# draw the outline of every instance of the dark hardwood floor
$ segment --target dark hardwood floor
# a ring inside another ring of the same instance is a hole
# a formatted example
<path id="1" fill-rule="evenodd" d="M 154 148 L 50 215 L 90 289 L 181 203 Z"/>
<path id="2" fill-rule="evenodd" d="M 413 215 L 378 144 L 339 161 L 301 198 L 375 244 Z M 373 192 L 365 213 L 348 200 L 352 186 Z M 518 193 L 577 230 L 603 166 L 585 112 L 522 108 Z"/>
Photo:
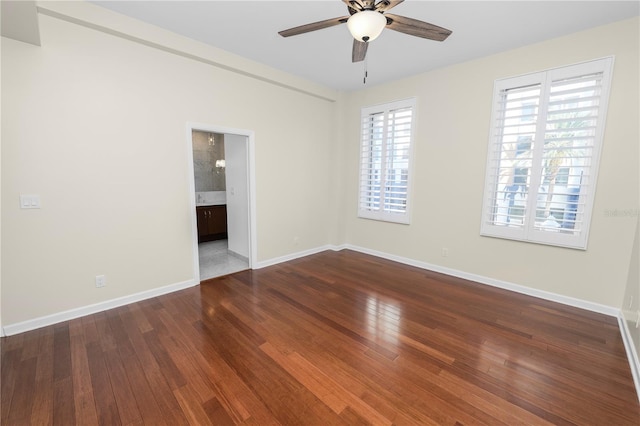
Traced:
<path id="1" fill-rule="evenodd" d="M 6 425 L 90 425 L 273 424 L 296 425 L 459 425 L 464 424 L 513 425 L 519 424 L 640 425 L 640 409 L 616 319 L 349 251 L 322 253 L 260 270 L 243 272 L 205 282 L 200 286 L 82 318 L 2 339 L 1 380 L 1 424 Z"/>

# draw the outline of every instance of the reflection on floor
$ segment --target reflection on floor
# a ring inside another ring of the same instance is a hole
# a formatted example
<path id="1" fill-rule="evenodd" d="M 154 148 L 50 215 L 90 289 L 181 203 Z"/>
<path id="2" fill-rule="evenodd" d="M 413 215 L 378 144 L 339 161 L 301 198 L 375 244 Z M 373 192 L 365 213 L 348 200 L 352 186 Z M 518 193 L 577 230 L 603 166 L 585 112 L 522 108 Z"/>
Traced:
<path id="1" fill-rule="evenodd" d="M 200 281 L 248 269 L 249 267 L 247 260 L 228 252 L 228 241 L 226 240 L 220 240 L 202 243 L 198 244 L 199 253 Z"/>

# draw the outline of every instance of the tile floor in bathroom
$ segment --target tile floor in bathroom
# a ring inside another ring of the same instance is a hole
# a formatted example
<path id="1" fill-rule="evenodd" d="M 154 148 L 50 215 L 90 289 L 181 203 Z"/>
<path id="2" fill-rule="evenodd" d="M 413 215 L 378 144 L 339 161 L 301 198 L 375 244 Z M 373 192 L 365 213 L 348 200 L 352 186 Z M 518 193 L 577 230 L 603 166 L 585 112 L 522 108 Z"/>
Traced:
<path id="1" fill-rule="evenodd" d="M 199 254 L 200 278 L 201 281 L 212 278 L 225 275 L 244 270 L 249 269 L 248 261 L 245 260 L 228 252 L 228 239 L 206 242 L 198 244 Z"/>

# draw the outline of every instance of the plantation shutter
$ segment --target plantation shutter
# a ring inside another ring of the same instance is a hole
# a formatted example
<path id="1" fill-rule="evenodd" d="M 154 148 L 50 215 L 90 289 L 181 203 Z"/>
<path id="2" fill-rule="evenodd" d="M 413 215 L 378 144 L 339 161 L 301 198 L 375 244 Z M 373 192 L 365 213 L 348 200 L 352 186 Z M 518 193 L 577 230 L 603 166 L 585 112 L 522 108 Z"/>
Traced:
<path id="1" fill-rule="evenodd" d="M 600 117 L 599 110 L 603 73 L 598 73 L 551 82 L 545 129 L 541 168 L 542 172 L 542 186 L 546 191 L 545 201 L 536 206 L 536 217 L 547 218 L 552 215 L 556 221 L 561 220 L 560 225 L 562 229 L 572 229 L 576 234 L 583 231 L 585 208 L 591 190 L 589 190 L 598 121 Z M 568 167 L 569 171 L 566 185 L 559 185 L 556 179 L 562 167 Z M 553 209 L 564 212 L 560 217 L 553 216 Z M 552 219 L 549 224 L 556 226 Z M 544 221 L 539 227 L 545 228 Z"/>
<path id="2" fill-rule="evenodd" d="M 516 230 L 523 231 L 526 221 L 526 205 L 529 193 L 533 151 L 536 145 L 536 131 L 541 90 L 541 84 L 530 81 L 525 81 L 523 86 L 499 90 L 496 113 L 497 118 L 494 123 L 491 155 L 488 166 L 489 168 L 488 183 L 493 188 L 488 194 L 490 207 L 486 211 L 488 223 L 508 225 L 514 235 Z"/>
<path id="3" fill-rule="evenodd" d="M 494 90 L 494 106 L 488 156 L 481 234 L 486 235 L 577 248 L 586 248 L 588 230 L 595 191 L 595 179 L 602 140 L 612 58 L 600 60 L 529 75 L 497 81 Z"/>
<path id="4" fill-rule="evenodd" d="M 404 223 L 409 222 L 409 171 L 412 146 L 413 120 L 415 100 L 409 100 L 363 109 L 361 117 L 361 134 L 359 204 L 358 212 L 360 217 Z"/>

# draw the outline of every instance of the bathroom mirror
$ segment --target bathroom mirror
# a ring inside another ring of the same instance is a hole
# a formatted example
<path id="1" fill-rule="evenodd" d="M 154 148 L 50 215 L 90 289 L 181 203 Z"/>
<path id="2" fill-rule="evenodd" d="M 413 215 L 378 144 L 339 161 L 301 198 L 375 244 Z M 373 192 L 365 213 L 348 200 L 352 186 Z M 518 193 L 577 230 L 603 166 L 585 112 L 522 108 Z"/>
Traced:
<path id="1" fill-rule="evenodd" d="M 192 140 L 195 182 L 195 191 L 199 192 L 222 191 L 226 190 L 224 151 L 224 135 L 222 134 L 198 131 L 192 131 Z"/>

